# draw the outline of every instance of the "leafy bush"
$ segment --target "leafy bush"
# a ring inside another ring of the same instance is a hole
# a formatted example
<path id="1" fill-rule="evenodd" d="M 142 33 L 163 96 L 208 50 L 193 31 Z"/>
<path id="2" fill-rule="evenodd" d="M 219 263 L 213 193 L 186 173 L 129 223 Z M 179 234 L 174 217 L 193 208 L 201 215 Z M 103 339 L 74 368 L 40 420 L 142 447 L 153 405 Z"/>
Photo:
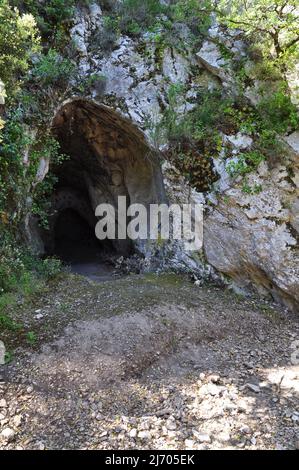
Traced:
<path id="1" fill-rule="evenodd" d="M 44 37 L 48 38 L 55 35 L 58 30 L 64 27 L 67 29 L 67 26 L 73 21 L 76 5 L 87 5 L 91 3 L 91 0 L 49 0 L 45 1 L 27 0 L 11 0 L 11 4 L 19 8 L 20 10 L 31 13 L 36 18 L 37 24 Z"/>
<path id="2" fill-rule="evenodd" d="M 61 271 L 62 266 L 60 260 L 55 258 L 48 258 L 42 259 L 38 258 L 32 254 L 29 250 L 24 250 L 22 256 L 23 263 L 26 270 L 35 273 L 36 276 L 41 279 L 48 280 L 56 277 Z"/>
<path id="3" fill-rule="evenodd" d="M 299 116 L 298 111 L 296 107 L 292 102 L 289 96 L 285 92 L 281 91 L 277 91 L 277 92 L 273 94 L 262 99 L 257 108 L 263 120 L 266 127 L 280 134 L 284 133 L 289 129 L 296 129 L 299 124 Z"/>
<path id="4" fill-rule="evenodd" d="M 32 200 L 31 209 L 32 213 L 38 216 L 40 225 L 44 228 L 48 228 L 48 219 L 51 207 L 51 196 L 54 186 L 57 182 L 57 178 L 51 170 L 50 170 L 42 181 L 37 184 L 34 184 L 31 190 L 31 196 Z M 33 144 L 30 154 L 31 162 L 39 162 L 42 158 L 51 162 L 51 168 L 61 164 L 69 157 L 61 153 L 59 144 L 52 136 L 44 135 Z M 36 173 L 36 172 L 32 175 L 34 179 Z"/>
<path id="5" fill-rule="evenodd" d="M 33 198 L 33 209 L 35 213 L 40 215 L 45 221 L 46 217 L 46 206 L 48 205 L 49 197 L 55 183 L 52 175 L 50 172 L 41 184 L 34 184 L 39 164 L 41 158 L 50 159 L 53 165 L 58 165 L 65 160 L 66 156 L 61 154 L 58 142 L 52 137 L 46 134 L 39 136 L 35 140 L 28 134 L 27 130 L 22 121 L 23 115 L 21 111 L 8 114 L 8 118 L 2 134 L 2 141 L 0 145 L 0 226 L 3 230 L 18 226 L 24 216 L 25 211 L 28 209 L 26 200 L 30 193 Z M 28 154 L 28 162 L 24 165 L 24 153 L 26 150 Z"/>
<path id="6" fill-rule="evenodd" d="M 25 268 L 21 258 L 21 251 L 15 246 L 15 242 L 7 237 L 2 238 L 0 246 L 0 294 L 11 291 L 17 288 L 19 280 L 23 273 Z"/>
<path id="7" fill-rule="evenodd" d="M 91 74 L 89 77 L 82 80 L 79 86 L 80 91 L 84 92 L 88 91 L 90 92 L 91 91 L 96 92 L 97 96 L 102 96 L 105 92 L 107 84 L 107 78 L 105 75 L 101 74 Z"/>
<path id="8" fill-rule="evenodd" d="M 164 13 L 166 10 L 165 6 L 162 5 L 159 0 L 123 0 L 123 2 L 119 5 L 118 9 L 119 25 L 121 32 L 132 34 L 134 35 L 139 34 L 144 30 L 149 28 L 155 21 L 157 15 Z"/>
<path id="9" fill-rule="evenodd" d="M 289 0 L 285 2 L 281 0 L 255 0 L 248 2 L 242 2 L 242 7 L 240 7 L 240 0 L 220 0 L 217 6 L 217 10 L 220 14 L 220 18 L 227 26 L 241 30 L 253 41 L 261 51 L 265 59 L 280 65 L 280 69 L 284 73 L 287 67 L 295 63 L 298 59 L 299 35 L 299 21 L 298 0 Z"/>
<path id="10" fill-rule="evenodd" d="M 93 34 L 92 39 L 90 45 L 91 50 L 98 53 L 101 51 L 102 55 L 109 54 L 113 49 L 119 36 L 119 23 L 118 19 L 114 16 L 105 15 L 103 18 L 103 27 L 96 30 Z"/>
<path id="11" fill-rule="evenodd" d="M 45 86 L 54 86 L 62 87 L 66 85 L 74 76 L 75 72 L 75 65 L 68 59 L 64 58 L 54 50 L 50 49 L 46 55 L 41 55 L 39 62 L 35 66 L 32 71 L 32 75 L 36 81 Z"/>
<path id="12" fill-rule="evenodd" d="M 29 300 L 43 289 L 46 281 L 54 278 L 60 274 L 62 269 L 60 261 L 56 259 L 41 259 L 33 255 L 27 248 L 17 244 L 15 237 L 5 232 L 2 236 L 0 242 L 0 331 L 8 330 L 13 331 L 21 331 L 23 327 L 10 317 L 11 308 L 17 303 L 20 294 L 25 300 Z"/>
<path id="13" fill-rule="evenodd" d="M 61 273 L 62 265 L 61 266 L 61 261 L 58 259 L 52 258 L 49 258 L 42 260 L 36 267 L 38 273 L 42 278 L 49 279 L 55 278 L 57 275 Z"/>
<path id="14" fill-rule="evenodd" d="M 26 133 L 21 121 L 23 115 L 19 112 L 9 113 L 6 124 L 2 132 L 0 148 L 0 225 L 16 225 L 20 219 L 23 205 L 24 207 L 24 195 L 27 195 L 27 189 L 30 183 L 26 178 L 28 168 L 23 164 L 24 152 L 32 142 L 27 132 Z"/>
<path id="15" fill-rule="evenodd" d="M 186 88 L 181 84 L 177 84 L 169 86 L 168 97 L 168 106 L 164 112 L 161 121 L 155 126 L 151 128 L 152 139 L 159 145 L 166 140 L 170 142 L 170 148 L 166 155 L 167 159 L 171 161 L 180 172 L 190 183 L 194 187 L 199 191 L 208 191 L 212 183 L 217 180 L 217 176 L 213 170 L 213 165 L 211 157 L 218 151 L 219 143 L 219 138 L 217 130 L 217 126 L 223 116 L 223 110 L 227 103 L 224 99 L 221 104 L 217 93 L 208 93 L 198 97 L 198 101 L 194 110 L 188 113 L 182 114 L 178 114 L 178 108 L 184 104 Z"/>
<path id="16" fill-rule="evenodd" d="M 200 2 L 197 0 L 180 0 L 174 1 L 169 5 L 164 4 L 158 0 L 123 0 L 112 7 L 110 2 L 108 2 L 107 9 L 110 15 L 106 17 L 107 21 L 102 32 L 103 39 L 122 33 L 137 36 L 146 31 L 152 32 L 159 41 L 163 38 L 174 45 L 174 40 L 178 41 L 177 29 L 173 27 L 175 23 L 182 23 L 189 26 L 192 36 L 204 34 L 207 30 L 211 23 L 211 0 L 205 0 Z"/>
<path id="17" fill-rule="evenodd" d="M 211 137 L 218 134 L 218 129 L 223 125 L 223 116 L 225 115 L 228 121 L 232 112 L 232 100 L 222 96 L 221 92 L 217 91 L 205 91 L 205 93 L 198 95 L 195 108 L 190 112 L 182 115 L 178 115 L 177 110 L 178 106 L 183 105 L 185 101 L 185 87 L 180 84 L 170 86 L 168 94 L 168 101 L 169 105 L 164 112 L 160 125 L 163 129 L 168 140 L 173 141 L 183 140 L 197 141 Z"/>
<path id="18" fill-rule="evenodd" d="M 26 294 L 31 294 L 39 285 L 37 281 L 46 281 L 57 276 L 61 271 L 61 262 L 55 258 L 51 258 L 42 260 L 34 255 L 26 248 L 19 244 L 14 236 L 7 233 L 2 233 L 0 244 L 0 300 L 2 294 L 10 292 L 18 292 Z"/>
<path id="19" fill-rule="evenodd" d="M 32 15 L 26 14 L 21 15 L 18 11 L 11 8 L 9 4 L 8 0 L 1 0 L 0 7 L 0 76 L 6 87 L 7 93 L 11 96 L 19 87 L 20 80 L 24 73 L 28 70 L 29 66 L 30 57 L 32 53 L 37 51 L 39 46 L 39 39 L 35 21 Z"/>
<path id="20" fill-rule="evenodd" d="M 228 173 L 232 176 L 242 175 L 243 176 L 251 172 L 257 168 L 261 162 L 265 159 L 264 155 L 257 150 L 253 150 L 248 152 L 239 154 L 236 161 L 231 161 L 226 167 Z"/>
<path id="21" fill-rule="evenodd" d="M 18 324 L 8 316 L 4 314 L 0 313 L 0 327 L 0 331 L 6 330 L 17 331 L 21 329 L 21 325 Z M 3 301 L 4 307 L 12 302 L 12 300 L 10 297 L 6 297 L 4 303 Z M 0 311 L 1 313 L 2 308 L 1 307 L 1 296 L 0 298 Z"/>
<path id="22" fill-rule="evenodd" d="M 174 21 L 181 22 L 189 26 L 190 30 L 194 35 L 205 34 L 210 26 L 211 24 L 211 14 L 212 8 L 210 0 L 203 0 L 199 2 L 198 0 L 178 0 L 172 5 L 171 10 L 171 16 Z"/>

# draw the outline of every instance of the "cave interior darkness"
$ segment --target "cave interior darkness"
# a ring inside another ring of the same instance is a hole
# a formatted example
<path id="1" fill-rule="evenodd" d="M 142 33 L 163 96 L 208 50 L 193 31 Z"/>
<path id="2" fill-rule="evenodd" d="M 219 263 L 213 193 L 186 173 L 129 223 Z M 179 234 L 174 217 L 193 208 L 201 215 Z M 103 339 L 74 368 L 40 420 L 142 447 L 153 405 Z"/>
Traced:
<path id="1" fill-rule="evenodd" d="M 128 120 L 109 108 L 86 100 L 77 99 L 70 102 L 61 107 L 53 121 L 52 130 L 53 134 L 60 144 L 61 150 L 67 157 L 64 162 L 51 170 L 57 179 L 51 201 L 52 207 L 48 230 L 42 237 L 46 253 L 57 256 L 68 264 L 94 262 L 98 263 L 116 256 L 130 256 L 138 249 L 131 240 L 99 241 L 95 235 L 95 227 L 98 220 L 95 216 L 95 208 L 102 203 L 110 203 L 117 209 L 118 196 L 127 196 L 127 204 L 140 203 L 146 205 L 165 202 L 165 196 L 162 175 L 157 155 L 149 149 L 143 134 Z"/>

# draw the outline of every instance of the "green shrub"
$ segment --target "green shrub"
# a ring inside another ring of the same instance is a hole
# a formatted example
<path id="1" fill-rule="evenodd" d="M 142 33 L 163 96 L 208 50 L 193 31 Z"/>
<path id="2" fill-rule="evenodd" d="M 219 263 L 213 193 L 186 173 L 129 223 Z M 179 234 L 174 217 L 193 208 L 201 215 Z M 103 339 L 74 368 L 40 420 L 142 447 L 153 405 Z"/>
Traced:
<path id="1" fill-rule="evenodd" d="M 16 245 L 15 241 L 6 239 L 2 240 L 0 247 L 0 295 L 3 293 L 12 291 L 18 288 L 18 281 L 23 273 L 25 268 L 21 256 L 21 252 Z"/>
<path id="2" fill-rule="evenodd" d="M 41 276 L 41 278 L 48 280 L 56 277 L 61 273 L 62 265 L 60 260 L 55 258 L 47 258 L 45 259 L 40 261 L 36 266 L 37 273 Z"/>
<path id="3" fill-rule="evenodd" d="M 211 157 L 215 155 L 221 147 L 222 141 L 217 130 L 217 126 L 223 117 L 223 110 L 227 106 L 227 102 L 223 99 L 222 105 L 217 93 L 206 93 L 198 98 L 196 106 L 194 110 L 188 113 L 182 114 L 178 114 L 178 109 L 185 101 L 186 86 L 182 84 L 177 84 L 169 86 L 168 97 L 168 106 L 165 110 L 162 118 L 160 122 L 154 126 L 150 127 L 151 131 L 152 137 L 157 146 L 166 141 L 170 142 L 170 148 L 165 157 L 172 162 L 179 171 L 190 183 L 194 187 L 200 192 L 208 191 L 212 184 L 217 180 L 217 176 L 213 169 L 213 165 Z"/>
<path id="4" fill-rule="evenodd" d="M 292 102 L 289 96 L 283 91 L 278 91 L 273 94 L 262 99 L 259 104 L 257 108 L 263 120 L 266 127 L 280 134 L 284 133 L 288 130 L 297 128 L 299 124 L 299 116 L 298 111 L 296 107 Z"/>
<path id="5" fill-rule="evenodd" d="M 54 278 L 60 273 L 62 268 L 60 260 L 54 258 L 40 259 L 31 253 L 29 249 L 17 243 L 16 238 L 12 235 L 7 233 L 2 233 L 0 247 L 0 307 L 3 303 L 1 299 L 5 299 L 2 294 L 13 292 L 18 292 L 26 295 L 30 295 L 40 288 L 39 283 Z"/>
<path id="6" fill-rule="evenodd" d="M 75 12 L 75 7 L 81 5 L 85 6 L 91 3 L 91 0 L 49 0 L 45 1 L 27 0 L 11 0 L 11 4 L 17 7 L 22 11 L 29 12 L 36 18 L 39 29 L 40 29 L 45 37 L 54 36 L 57 30 L 64 26 L 67 27 L 73 20 Z"/>
<path id="7" fill-rule="evenodd" d="M 29 331 L 26 336 L 27 342 L 32 346 L 34 346 L 37 341 L 38 338 L 37 337 L 36 333 L 32 331 Z"/>
<path id="8" fill-rule="evenodd" d="M 246 177 L 243 182 L 242 188 L 242 192 L 246 194 L 253 195 L 259 194 L 263 189 L 262 186 L 263 185 L 255 184 L 252 186 L 249 184 L 247 178 Z"/>
<path id="9" fill-rule="evenodd" d="M 32 71 L 32 75 L 36 82 L 40 82 L 40 85 L 47 86 L 55 86 L 60 88 L 64 86 L 74 77 L 75 73 L 75 64 L 68 59 L 64 58 L 54 50 L 50 49 L 46 55 L 41 55 L 39 62 L 35 66 Z"/>
<path id="10" fill-rule="evenodd" d="M 51 161 L 51 168 L 43 180 L 31 188 L 31 196 L 32 200 L 31 209 L 32 213 L 38 216 L 40 225 L 44 228 L 48 229 L 48 217 L 50 213 L 51 205 L 51 196 L 54 186 L 57 182 L 57 178 L 51 170 L 52 169 L 62 164 L 65 160 L 69 158 L 68 156 L 61 153 L 59 144 L 52 136 L 44 135 L 33 144 L 30 155 L 32 162 L 36 162 L 37 165 L 41 158 Z M 32 179 L 35 178 L 36 171 L 33 172 Z"/>
<path id="11" fill-rule="evenodd" d="M 218 135 L 218 130 L 223 124 L 223 116 L 228 120 L 233 111 L 231 98 L 223 97 L 220 91 L 205 91 L 205 93 L 198 95 L 196 105 L 191 112 L 178 116 L 177 111 L 177 107 L 184 104 L 185 98 L 186 87 L 180 84 L 170 86 L 168 94 L 168 99 L 169 105 L 164 112 L 162 120 L 160 124 L 166 130 L 166 137 L 170 140 L 190 140 L 197 141 Z"/>
<path id="12" fill-rule="evenodd" d="M 162 28 L 164 34 L 168 30 L 173 30 L 173 39 L 177 37 L 177 33 L 173 28 L 173 23 L 182 23 L 188 25 L 192 33 L 197 36 L 204 34 L 207 30 L 211 23 L 211 0 L 205 0 L 200 2 L 197 0 L 178 0 L 168 5 L 163 4 L 158 0 L 124 0 L 117 5 L 111 13 L 113 18 L 117 20 L 118 30 L 122 33 L 128 34 L 136 36 L 145 31 L 150 31 L 158 33 L 158 29 Z M 162 15 L 168 16 L 163 18 Z"/>
<path id="13" fill-rule="evenodd" d="M 165 12 L 165 7 L 161 4 L 159 0 L 123 0 L 123 2 L 119 5 L 118 9 L 119 25 L 121 32 L 128 33 L 134 35 L 140 34 L 142 31 L 147 29 L 155 22 L 157 15 L 161 14 Z"/>
<path id="14" fill-rule="evenodd" d="M 0 299 L 0 331 L 3 330 L 19 331 L 22 327 L 8 316 L 8 315 L 1 313 L 2 310 L 1 305 L 1 296 Z M 11 302 L 11 299 L 5 299 L 5 303 L 4 307 L 6 308 Z"/>
<path id="15" fill-rule="evenodd" d="M 60 152 L 60 147 L 57 141 L 52 137 L 46 134 L 39 137 L 34 140 L 28 134 L 22 120 L 24 116 L 20 111 L 9 114 L 2 135 L 2 141 L 0 149 L 0 227 L 4 230 L 8 230 L 18 226 L 22 221 L 25 213 L 28 208 L 26 200 L 29 196 L 33 199 L 32 206 L 32 211 L 41 217 L 43 224 L 47 226 L 47 216 L 50 203 L 50 195 L 56 181 L 51 171 L 40 184 L 34 184 L 39 163 L 41 158 L 47 159 L 51 159 L 52 165 L 60 165 L 67 157 Z M 28 155 L 28 164 L 24 166 L 24 153 L 27 149 Z"/>
<path id="16" fill-rule="evenodd" d="M 19 111 L 8 114 L 6 123 L 1 135 L 0 160 L 0 225 L 16 225 L 20 220 L 24 203 L 24 196 L 26 198 L 30 184 L 29 180 L 26 179 L 28 167 L 23 164 L 24 152 L 32 142 L 31 138 L 25 131 L 22 121 L 22 113 Z"/>
<path id="17" fill-rule="evenodd" d="M 279 66 L 281 73 L 285 76 L 286 69 L 296 64 L 298 60 L 298 22 L 299 18 L 298 9 L 298 0 L 288 0 L 286 3 L 281 0 L 257 0 L 245 2 L 240 2 L 240 0 L 217 0 L 217 13 L 220 21 L 230 28 L 234 28 L 243 32 L 260 51 L 265 60 Z"/>
<path id="18" fill-rule="evenodd" d="M 265 158 L 265 156 L 257 150 L 253 150 L 248 152 L 239 154 L 236 161 L 231 161 L 226 167 L 227 171 L 232 177 L 239 176 L 239 175 L 243 176 L 251 172 L 256 169 Z"/>
<path id="19" fill-rule="evenodd" d="M 191 31 L 195 35 L 201 35 L 206 33 L 211 24 L 211 13 L 212 9 L 210 0 L 204 0 L 200 1 L 196 0 L 178 0 L 172 5 L 171 10 L 171 15 L 173 20 L 188 25 Z"/>
<path id="20" fill-rule="evenodd" d="M 80 91 L 84 92 L 93 90 L 92 91 L 96 92 L 97 96 L 102 96 L 105 92 L 107 84 L 107 78 L 105 75 L 101 74 L 93 74 L 88 77 L 89 78 L 84 78 L 81 82 L 79 86 Z"/>
<path id="21" fill-rule="evenodd" d="M 0 76 L 6 87 L 6 91 L 10 97 L 18 90 L 21 78 L 28 69 L 31 54 L 37 51 L 39 46 L 39 39 L 35 21 L 32 15 L 20 15 L 18 11 L 11 8 L 7 0 L 1 0 L 0 5 Z"/>
<path id="22" fill-rule="evenodd" d="M 96 52 L 101 55 L 105 55 L 110 53 L 113 49 L 119 36 L 120 31 L 119 30 L 119 20 L 114 16 L 105 15 L 103 18 L 103 27 L 96 30 L 95 31 L 90 42 L 90 47 L 92 51 Z"/>

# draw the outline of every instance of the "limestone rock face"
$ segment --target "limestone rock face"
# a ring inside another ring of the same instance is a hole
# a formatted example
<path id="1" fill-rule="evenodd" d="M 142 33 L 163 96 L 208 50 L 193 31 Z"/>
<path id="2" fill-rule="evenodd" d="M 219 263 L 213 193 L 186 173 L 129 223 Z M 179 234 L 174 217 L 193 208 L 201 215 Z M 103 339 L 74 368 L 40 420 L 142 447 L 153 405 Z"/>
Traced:
<path id="1" fill-rule="evenodd" d="M 257 172 L 249 175 L 249 183 L 253 185 L 259 185 L 262 189 L 260 193 L 255 195 L 245 195 L 242 190 L 232 183 L 230 188 L 225 190 L 225 197 L 210 211 L 205 220 L 205 252 L 208 262 L 218 270 L 234 279 L 238 285 L 248 289 L 254 286 L 262 293 L 269 292 L 278 300 L 283 302 L 291 308 L 297 310 L 299 305 L 299 251 L 298 242 L 299 188 L 298 184 L 299 168 L 299 155 L 296 151 L 298 142 L 295 134 L 287 139 L 292 146 L 289 156 L 285 156 L 285 165 L 280 164 L 270 168 L 266 162 L 262 163 Z M 292 176 L 290 177 L 290 168 L 292 168 Z"/>
<path id="2" fill-rule="evenodd" d="M 248 184 L 252 187 L 256 185 L 262 189 L 258 194 L 247 194 L 242 191 L 242 186 L 232 179 L 226 171 L 225 163 L 219 158 L 214 160 L 214 165 L 220 177 L 215 186 L 216 192 L 212 191 L 204 196 L 197 193 L 180 178 L 164 168 L 167 193 L 171 201 L 184 203 L 197 200 L 201 196 L 201 203 L 206 203 L 206 210 L 204 220 L 204 256 L 210 266 L 233 281 L 233 287 L 244 292 L 257 291 L 264 296 L 270 293 L 275 300 L 285 305 L 292 310 L 299 311 L 299 193 L 299 155 L 296 151 L 298 143 L 297 132 L 285 139 L 291 144 L 282 163 L 273 165 L 269 162 L 261 162 L 257 172 L 248 175 Z M 223 136 L 223 142 L 229 141 L 233 146 L 232 153 L 250 146 L 252 142 L 239 134 L 235 136 Z M 209 271 L 213 278 L 215 272 Z"/>
<path id="3" fill-rule="evenodd" d="M 255 177 L 263 186 L 262 192 L 255 196 L 245 196 L 240 189 L 232 188 L 226 192 L 227 200 L 219 203 L 206 218 L 205 223 L 204 249 L 208 262 L 219 271 L 234 279 L 239 286 L 251 289 L 253 285 L 262 293 L 270 292 L 276 300 L 282 301 L 290 307 L 296 309 L 299 305 L 299 295 L 298 290 L 299 278 L 298 221 L 298 193 L 294 192 L 291 184 L 286 181 L 287 175 L 282 168 L 279 173 L 269 170 L 262 176 Z"/>
<path id="4" fill-rule="evenodd" d="M 57 114 L 53 122 L 53 128 L 62 150 L 69 157 L 59 168 L 55 174 L 59 182 L 53 194 L 52 201 L 52 215 L 49 221 L 50 228 L 46 242 L 47 246 L 52 246 L 55 239 L 55 225 L 62 212 L 69 210 L 75 211 L 94 230 L 98 219 L 94 215 L 99 204 L 111 204 L 120 221 L 126 216 L 127 205 L 137 203 L 147 207 L 151 204 L 165 202 L 165 198 L 161 170 L 156 154 L 148 145 L 142 132 L 127 119 L 122 117 L 114 111 L 92 101 L 81 99 L 74 99 L 64 105 Z M 129 254 L 131 241 L 126 239 L 113 241 L 113 245 L 118 254 Z M 119 197 L 125 197 L 124 208 L 119 208 Z M 143 252 L 143 247 L 136 242 L 135 247 L 139 251 Z"/>
<path id="5" fill-rule="evenodd" d="M 122 35 L 116 42 L 110 55 L 101 50 L 101 41 L 97 42 L 94 35 L 104 28 L 100 8 L 92 13 L 93 6 L 86 8 L 78 11 L 71 34 L 77 49 L 79 60 L 78 64 L 81 76 L 101 76 L 106 78 L 106 87 L 102 96 L 98 96 L 97 90 L 91 87 L 90 94 L 92 98 L 110 106 L 121 113 L 143 129 L 148 120 L 158 122 L 161 117 L 162 109 L 167 103 L 167 92 L 171 83 L 187 84 L 191 81 L 191 90 L 196 86 L 191 80 L 192 76 L 191 69 L 199 66 L 195 57 L 191 55 L 190 51 L 186 50 L 184 56 L 173 48 L 166 48 L 163 52 L 163 56 L 158 59 L 155 45 L 151 43 L 150 38 L 146 32 L 141 40 L 147 42 L 147 52 L 146 57 L 140 45 L 140 41 Z"/>
<path id="6" fill-rule="evenodd" d="M 214 42 L 210 41 L 205 41 L 200 50 L 197 54 L 197 56 L 201 63 L 213 74 L 220 78 L 225 80 L 227 76 L 224 69 L 226 62 L 223 58 L 220 51 L 218 47 Z"/>
<path id="7" fill-rule="evenodd" d="M 5 87 L 2 81 L 0 79 L 0 105 L 4 105 L 5 103 L 5 97 L 6 95 L 5 91 Z"/>
<path id="8" fill-rule="evenodd" d="M 299 154 L 299 131 L 296 131 L 285 138 L 286 141 L 290 146 L 293 150 L 295 152 L 298 154 Z"/>
<path id="9" fill-rule="evenodd" d="M 184 253 L 180 244 L 174 244 L 159 250 L 156 266 L 181 268 L 189 265 L 191 271 L 203 272 L 206 268 L 210 273 L 216 270 L 231 279 L 239 286 L 249 290 L 258 289 L 262 294 L 270 293 L 278 300 L 296 310 L 299 305 L 299 254 L 298 250 L 299 208 L 299 133 L 286 137 L 290 155 L 283 158 L 279 164 L 262 163 L 257 172 L 248 176 L 249 184 L 262 187 L 260 194 L 244 194 L 238 180 L 233 181 L 227 172 L 225 158 L 214 159 L 214 166 L 220 178 L 210 193 L 201 194 L 190 188 L 182 178 L 173 175 L 169 168 L 163 168 L 165 185 L 169 202 L 202 201 L 206 206 L 204 244 L 203 252 L 197 257 Z M 105 77 L 105 84 L 100 91 L 92 82 L 85 98 L 111 111 L 116 116 L 127 119 L 145 135 L 148 147 L 158 148 L 147 122 L 158 123 L 167 104 L 167 95 L 170 84 L 183 83 L 187 88 L 185 103 L 178 103 L 178 111 L 182 113 L 193 108 L 197 90 L 204 87 L 210 90 L 218 86 L 234 93 L 234 81 L 230 71 L 229 59 L 222 57 L 219 41 L 237 57 L 244 57 L 244 45 L 236 33 L 226 37 L 215 24 L 210 31 L 210 39 L 204 42 L 196 55 L 187 50 L 183 54 L 170 47 L 164 49 L 162 56 L 157 54 L 155 46 L 146 35 L 139 41 L 125 36 L 119 37 L 111 53 L 102 54 L 101 45 L 95 42 L 94 36 L 103 26 L 101 8 L 94 5 L 79 11 L 71 33 L 78 51 L 78 65 L 82 78 L 93 76 Z M 100 155 L 105 154 L 111 163 L 106 167 L 110 193 L 116 195 L 124 188 L 132 194 L 134 202 L 140 201 L 142 174 L 140 180 L 128 170 L 129 156 L 122 160 L 121 153 L 126 154 L 126 142 L 121 143 L 123 127 L 116 125 L 117 139 L 101 134 L 100 126 L 95 125 L 98 135 L 84 135 L 85 142 L 92 147 L 100 162 Z M 252 145 L 251 137 L 241 134 L 223 136 L 223 144 L 231 146 L 233 158 Z M 99 185 L 86 182 L 94 204 L 100 200 L 103 193 Z M 146 185 L 142 198 L 155 200 L 155 185 Z M 99 122 L 108 128 L 111 123 L 99 115 Z M 143 41 L 147 41 L 147 54 L 142 49 Z M 97 168 L 93 167 L 92 178 L 96 180 Z M 255 89 L 249 89 L 248 96 L 255 95 Z M 86 133 L 89 129 L 82 126 L 80 132 Z M 201 263 L 204 255 L 208 265 Z M 93 127 L 91 114 L 89 130 Z M 159 181 L 159 191 L 164 192 Z M 161 178 L 158 171 L 154 177 Z M 44 165 L 39 172 L 44 173 Z"/>

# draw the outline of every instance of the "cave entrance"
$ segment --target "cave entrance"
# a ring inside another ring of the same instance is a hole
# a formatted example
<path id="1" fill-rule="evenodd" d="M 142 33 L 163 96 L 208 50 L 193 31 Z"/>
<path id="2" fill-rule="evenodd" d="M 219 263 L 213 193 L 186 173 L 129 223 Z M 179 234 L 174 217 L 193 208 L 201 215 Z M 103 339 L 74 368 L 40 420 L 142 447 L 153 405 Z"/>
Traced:
<path id="1" fill-rule="evenodd" d="M 64 209 L 58 213 L 54 227 L 54 254 L 70 267 L 72 272 L 85 275 L 95 280 L 103 280 L 110 278 L 113 272 L 113 267 L 109 259 L 115 256 L 116 252 L 111 242 L 107 240 L 101 242 L 96 238 L 93 226 L 74 209 Z"/>
<path id="2" fill-rule="evenodd" d="M 114 252 L 112 245 L 109 241 L 99 242 L 95 236 L 94 230 L 83 217 L 73 209 L 65 209 L 59 213 L 54 229 L 55 243 L 55 254 L 64 261 L 68 263 L 80 263 L 97 261 Z"/>
<path id="3" fill-rule="evenodd" d="M 61 151 L 68 157 L 63 163 L 51 169 L 57 180 L 53 193 L 49 232 L 45 240 L 46 252 L 55 254 L 65 261 L 74 265 L 82 263 L 100 263 L 121 255 L 128 256 L 137 251 L 141 253 L 146 253 L 146 242 L 126 240 L 119 240 L 99 242 L 95 236 L 95 227 L 98 220 L 95 216 L 95 209 L 99 204 L 108 203 L 114 206 L 117 214 L 119 196 L 126 196 L 127 205 L 135 203 L 144 204 L 147 208 L 150 204 L 166 202 L 161 171 L 157 154 L 150 149 L 141 131 L 128 120 L 109 108 L 87 100 L 75 99 L 62 106 L 54 118 L 52 128 L 53 134 L 60 144 Z"/>

